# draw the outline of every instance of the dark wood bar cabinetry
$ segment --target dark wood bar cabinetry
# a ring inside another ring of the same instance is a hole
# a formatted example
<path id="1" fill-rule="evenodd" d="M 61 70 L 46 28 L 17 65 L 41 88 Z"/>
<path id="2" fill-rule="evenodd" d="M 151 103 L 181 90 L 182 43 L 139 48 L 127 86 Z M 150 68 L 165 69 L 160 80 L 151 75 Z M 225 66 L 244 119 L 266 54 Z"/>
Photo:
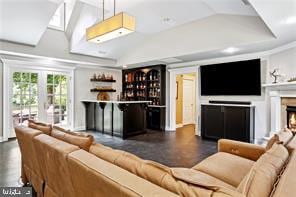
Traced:
<path id="1" fill-rule="evenodd" d="M 85 105 L 86 123 L 86 130 L 90 130 L 97 131 L 102 133 L 120 137 L 124 139 L 131 136 L 144 133 L 146 132 L 146 117 L 149 101 L 108 101 L 86 100 L 80 101 Z"/>
<path id="2" fill-rule="evenodd" d="M 122 97 L 127 101 L 152 101 L 148 106 L 147 113 L 147 128 L 157 130 L 165 130 L 165 112 L 166 108 L 165 104 L 166 80 L 166 65 L 156 65 L 152 66 L 131 69 L 127 69 L 123 70 L 122 75 Z"/>
<path id="3" fill-rule="evenodd" d="M 201 133 L 203 138 L 213 139 L 217 140 L 223 138 L 253 143 L 254 139 L 255 119 L 255 107 L 246 105 L 247 106 L 239 105 L 214 105 L 211 104 L 207 105 L 201 105 Z"/>

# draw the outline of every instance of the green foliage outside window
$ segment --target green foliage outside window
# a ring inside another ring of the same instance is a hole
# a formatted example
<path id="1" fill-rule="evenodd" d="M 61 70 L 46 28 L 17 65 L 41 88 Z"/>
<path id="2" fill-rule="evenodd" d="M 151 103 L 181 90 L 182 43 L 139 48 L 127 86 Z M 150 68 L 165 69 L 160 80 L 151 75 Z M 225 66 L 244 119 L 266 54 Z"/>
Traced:
<path id="1" fill-rule="evenodd" d="M 37 105 L 38 98 L 37 94 L 38 94 L 37 90 L 38 84 L 38 74 L 36 73 L 14 72 L 16 73 L 13 73 L 13 98 L 12 102 L 14 107 L 19 107 L 22 105 L 30 106 L 31 105 Z M 65 108 L 67 104 L 67 77 L 63 75 L 47 75 L 47 85 L 48 83 L 47 91 L 48 95 L 53 95 L 58 98 L 55 98 L 55 104 L 59 105 L 63 108 Z M 53 102 L 52 102 L 48 104 L 53 104 Z M 60 96 L 55 96 L 57 95 L 62 95 Z"/>

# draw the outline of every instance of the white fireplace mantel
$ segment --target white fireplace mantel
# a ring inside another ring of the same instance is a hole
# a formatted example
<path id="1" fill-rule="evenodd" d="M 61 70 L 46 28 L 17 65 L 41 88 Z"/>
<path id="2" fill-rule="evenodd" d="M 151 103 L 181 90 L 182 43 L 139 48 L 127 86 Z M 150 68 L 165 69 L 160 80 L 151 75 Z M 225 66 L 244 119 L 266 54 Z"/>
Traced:
<path id="1" fill-rule="evenodd" d="M 271 125 L 270 127 L 271 131 L 270 132 L 270 136 L 271 136 L 276 132 L 280 130 L 281 130 L 282 125 L 281 124 L 281 114 L 282 116 L 281 109 L 281 99 L 284 98 L 290 98 L 295 97 L 296 99 L 296 82 L 285 82 L 287 83 L 273 84 L 266 84 L 262 85 L 269 90 L 270 104 L 270 121 Z"/>
<path id="2" fill-rule="evenodd" d="M 277 83 L 263 84 L 262 87 L 264 88 L 268 88 L 270 90 L 284 91 L 287 90 L 294 90 L 295 92 L 296 88 L 296 82 L 280 82 L 282 83 Z"/>

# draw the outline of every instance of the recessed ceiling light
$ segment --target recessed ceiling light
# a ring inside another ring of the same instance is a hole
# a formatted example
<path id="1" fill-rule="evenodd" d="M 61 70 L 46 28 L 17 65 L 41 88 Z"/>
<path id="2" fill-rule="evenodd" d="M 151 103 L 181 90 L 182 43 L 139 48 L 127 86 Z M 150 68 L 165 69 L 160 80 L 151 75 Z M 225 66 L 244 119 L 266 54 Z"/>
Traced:
<path id="1" fill-rule="evenodd" d="M 293 17 L 289 17 L 283 22 L 286 24 L 295 24 L 296 22 L 296 16 L 291 16 Z"/>
<path id="2" fill-rule="evenodd" d="M 171 57 L 172 58 L 167 58 L 159 60 L 162 62 L 169 63 L 173 63 L 182 62 L 183 60 L 177 58 Z"/>
<path id="3" fill-rule="evenodd" d="M 223 53 L 227 53 L 231 54 L 236 52 L 240 50 L 239 49 L 234 47 L 231 47 L 227 48 L 222 51 Z"/>
<path id="4" fill-rule="evenodd" d="M 127 68 L 127 66 L 125 65 L 121 66 L 124 68 Z"/>
<path id="5" fill-rule="evenodd" d="M 102 55 L 108 54 L 106 53 L 108 52 L 104 51 L 101 50 L 97 52 Z"/>
<path id="6" fill-rule="evenodd" d="M 174 19 L 167 17 L 163 17 L 165 18 L 162 18 L 163 23 L 164 23 L 171 26 L 175 24 L 176 23 Z"/>

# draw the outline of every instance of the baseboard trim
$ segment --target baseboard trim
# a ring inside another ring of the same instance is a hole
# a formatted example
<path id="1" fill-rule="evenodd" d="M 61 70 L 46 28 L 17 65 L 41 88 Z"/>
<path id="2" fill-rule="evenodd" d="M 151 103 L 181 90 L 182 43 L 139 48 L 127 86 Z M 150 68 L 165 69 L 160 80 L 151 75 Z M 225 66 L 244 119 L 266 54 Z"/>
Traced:
<path id="1" fill-rule="evenodd" d="M 77 131 L 86 130 L 86 127 L 84 126 L 79 126 L 81 127 L 77 127 L 73 128 L 73 131 Z"/>
<path id="2" fill-rule="evenodd" d="M 3 137 L 0 137 L 0 143 L 3 142 L 9 141 L 8 140 L 8 139 Z"/>
<path id="3" fill-rule="evenodd" d="M 168 126 L 166 126 L 165 129 L 165 131 L 175 131 L 175 129 Z"/>

